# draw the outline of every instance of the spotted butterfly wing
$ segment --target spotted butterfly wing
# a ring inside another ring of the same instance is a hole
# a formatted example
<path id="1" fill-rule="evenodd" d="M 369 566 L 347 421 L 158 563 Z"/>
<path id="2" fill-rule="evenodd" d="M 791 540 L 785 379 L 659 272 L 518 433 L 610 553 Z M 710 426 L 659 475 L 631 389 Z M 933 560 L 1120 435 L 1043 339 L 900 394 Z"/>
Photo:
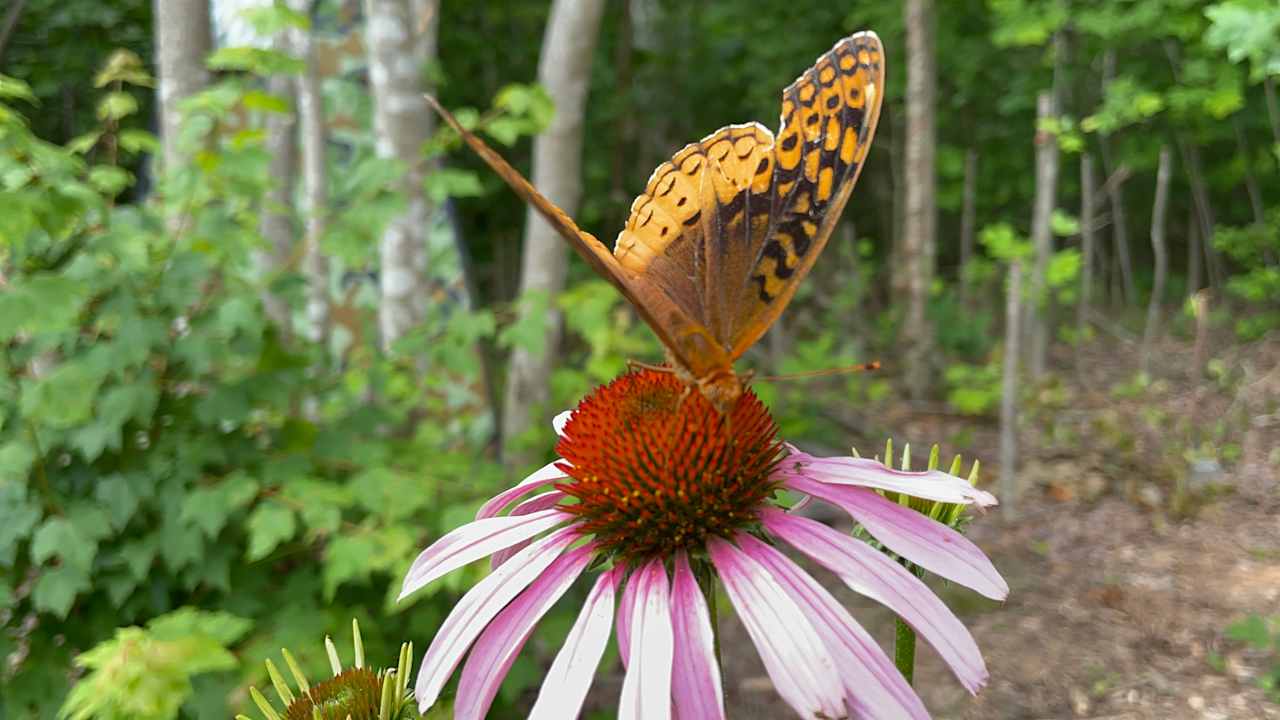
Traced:
<path id="1" fill-rule="evenodd" d="M 777 137 L 758 123 L 728 126 L 683 149 L 653 172 L 644 193 L 637 198 L 611 255 L 595 237 L 580 230 L 568 215 L 537 191 L 519 172 L 430 98 L 435 108 L 475 152 L 553 227 L 599 273 L 623 293 L 663 343 L 678 372 L 692 380 L 722 412 L 732 405 L 742 390 L 731 364 L 762 336 L 781 313 L 829 239 L 858 176 L 872 140 L 880 108 L 883 83 L 883 50 L 877 35 L 863 31 L 839 42 L 783 92 L 781 124 Z"/>
<path id="2" fill-rule="evenodd" d="M 657 287 L 704 330 L 675 333 L 696 363 L 688 368 L 695 377 L 714 369 L 707 361 L 716 349 L 735 361 L 766 332 L 788 303 L 825 246 L 854 187 L 873 138 L 881 104 L 883 81 L 883 48 L 875 33 L 863 32 L 841 40 L 783 92 L 781 126 L 776 137 L 758 123 L 728 126 L 682 149 L 653 173 L 616 243 L 615 254 L 622 267 Z"/>

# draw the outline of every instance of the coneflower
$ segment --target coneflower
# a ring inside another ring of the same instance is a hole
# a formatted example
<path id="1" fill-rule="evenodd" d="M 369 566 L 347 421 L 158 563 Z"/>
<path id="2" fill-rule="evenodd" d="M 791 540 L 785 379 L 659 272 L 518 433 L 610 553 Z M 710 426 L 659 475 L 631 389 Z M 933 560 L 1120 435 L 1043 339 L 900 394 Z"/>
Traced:
<path id="1" fill-rule="evenodd" d="M 484 504 L 474 521 L 447 534 L 421 553 L 405 577 L 401 598 L 467 563 L 492 556 L 493 572 L 466 593 L 440 627 L 424 658 L 414 690 L 421 712 L 434 705 L 458 664 L 463 664 L 455 705 L 455 718 L 483 719 L 517 655 L 540 619 L 583 573 L 599 570 L 577 619 L 544 679 L 530 718 L 577 718 L 600 659 L 614 630 L 626 672 L 618 706 L 620 720 L 725 718 L 725 707 L 708 598 L 718 578 L 761 657 L 778 693 L 803 718 L 928 718 L 924 704 L 887 655 L 834 597 L 778 548 L 786 545 L 832 571 L 851 588 L 885 605 L 935 648 L 965 688 L 974 693 L 985 684 L 988 671 L 969 631 L 914 573 L 867 543 L 787 510 L 777 496 L 784 489 L 843 508 L 879 543 L 906 561 L 999 601 L 1009 587 L 980 549 L 949 526 L 879 492 L 952 504 L 993 505 L 996 498 L 960 478 L 940 471 L 903 472 L 871 459 L 815 457 L 783 443 L 765 406 L 749 390 L 725 416 L 671 374 L 645 370 L 621 376 L 555 419 L 559 458 Z"/>

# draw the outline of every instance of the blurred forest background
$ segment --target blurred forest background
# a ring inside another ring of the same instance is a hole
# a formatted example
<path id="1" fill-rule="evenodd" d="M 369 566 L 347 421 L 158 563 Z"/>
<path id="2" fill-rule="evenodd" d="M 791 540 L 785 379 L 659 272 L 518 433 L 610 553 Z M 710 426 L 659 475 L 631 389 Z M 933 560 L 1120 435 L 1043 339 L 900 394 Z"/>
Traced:
<path id="1" fill-rule="evenodd" d="M 1272 0 L 1049 0 L 677 2 L 673 0 L 363 0 L 5 0 L 0 15 L 0 718 L 54 717 L 65 702 L 73 717 L 213 718 L 251 709 L 247 687 L 267 683 L 262 661 L 286 646 L 319 675 L 326 632 L 348 648 L 350 618 L 360 618 L 369 655 L 389 664 L 401 639 L 425 646 L 445 612 L 483 570 L 469 567 L 396 607 L 401 575 L 420 547 L 473 515 L 479 501 L 551 458 L 551 416 L 624 369 L 628 358 L 658 362 L 661 349 L 626 305 L 436 122 L 421 93 L 434 92 L 591 232 L 611 244 L 651 171 L 676 150 L 725 124 L 755 120 L 776 128 L 781 90 L 843 35 L 874 28 L 888 49 L 888 86 L 877 138 L 842 223 L 793 305 L 739 366 L 777 375 L 882 360 L 878 372 L 755 385 L 789 438 L 818 451 L 871 453 L 889 437 L 979 458 L 1004 507 L 971 528 L 1015 588 L 1007 606 L 958 605 L 992 662 L 993 686 L 975 702 L 926 666 L 927 701 L 945 717 L 1277 717 L 1280 679 L 1280 492 L 1280 7 Z M 545 621 L 506 682 L 493 715 L 518 718 L 573 617 L 566 611 Z M 781 717 L 747 667 L 728 650 L 729 704 L 745 717 Z M 611 717 L 606 691 L 592 717 Z"/>

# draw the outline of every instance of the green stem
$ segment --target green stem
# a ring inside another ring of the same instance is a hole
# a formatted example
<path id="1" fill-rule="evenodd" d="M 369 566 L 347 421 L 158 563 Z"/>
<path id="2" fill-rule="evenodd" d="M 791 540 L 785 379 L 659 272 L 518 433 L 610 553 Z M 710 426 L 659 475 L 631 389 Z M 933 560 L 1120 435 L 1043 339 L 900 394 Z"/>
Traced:
<path id="1" fill-rule="evenodd" d="M 710 563 L 702 562 L 696 565 L 695 576 L 706 600 L 712 632 L 713 648 L 717 666 L 722 679 L 722 692 L 724 671 L 721 649 L 721 640 L 719 628 L 717 606 L 716 577 Z M 727 695 L 723 700 L 727 708 Z"/>
<path id="2" fill-rule="evenodd" d="M 916 642 L 916 632 L 900 618 L 895 618 L 894 662 L 896 666 L 909 684 L 913 683 Z"/>

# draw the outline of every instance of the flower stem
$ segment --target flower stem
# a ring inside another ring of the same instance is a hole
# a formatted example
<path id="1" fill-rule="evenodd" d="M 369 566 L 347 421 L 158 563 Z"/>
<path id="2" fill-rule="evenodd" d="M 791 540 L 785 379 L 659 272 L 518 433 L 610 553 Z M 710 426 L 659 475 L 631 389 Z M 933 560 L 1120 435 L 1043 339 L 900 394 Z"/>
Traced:
<path id="1" fill-rule="evenodd" d="M 895 629 L 894 658 L 895 664 L 909 685 L 913 683 L 916 642 L 916 632 L 900 618 L 895 618 Z"/>

